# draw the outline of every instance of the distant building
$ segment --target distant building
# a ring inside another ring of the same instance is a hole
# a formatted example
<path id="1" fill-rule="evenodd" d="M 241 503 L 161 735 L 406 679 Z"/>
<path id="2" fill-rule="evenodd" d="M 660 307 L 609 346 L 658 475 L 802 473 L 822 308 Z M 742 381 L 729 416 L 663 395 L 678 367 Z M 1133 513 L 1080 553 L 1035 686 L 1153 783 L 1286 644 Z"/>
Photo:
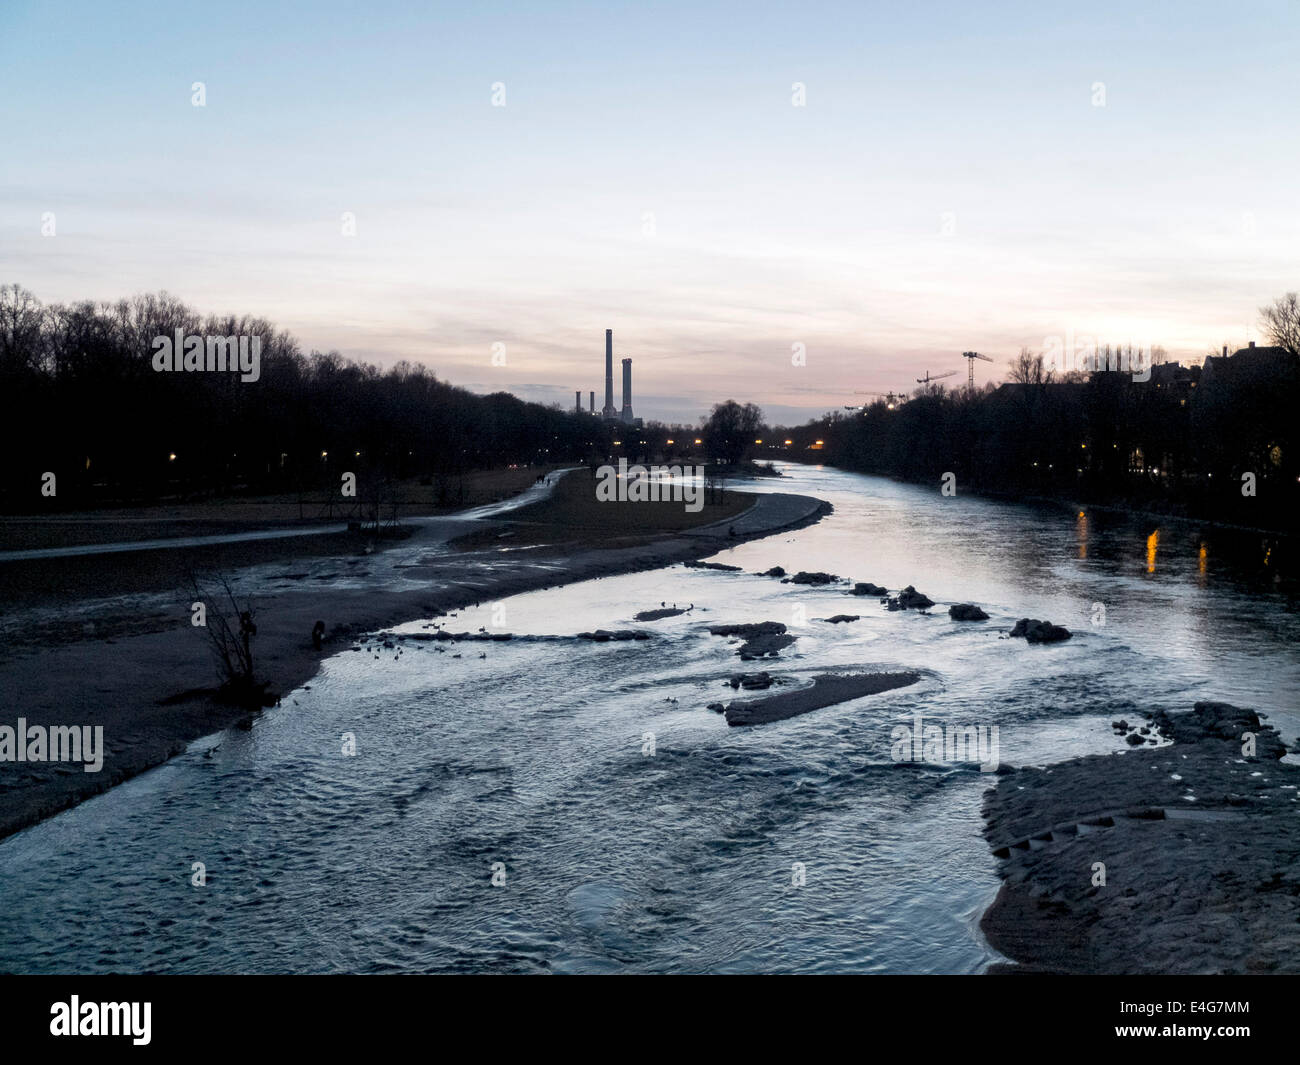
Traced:
<path id="1" fill-rule="evenodd" d="M 641 427 L 641 420 L 634 417 L 632 406 L 632 358 L 622 358 L 623 382 L 623 402 L 620 417 L 621 422 L 630 426 Z"/>
<path id="2" fill-rule="evenodd" d="M 1199 384 L 1203 371 L 1199 366 L 1184 367 L 1179 362 L 1167 362 L 1153 365 L 1149 384 L 1157 389 L 1169 392 L 1177 397 L 1185 404 Z"/>
<path id="3" fill-rule="evenodd" d="M 1229 355 L 1225 344 L 1222 356 L 1210 356 L 1205 358 L 1200 377 L 1208 388 L 1218 379 L 1227 379 L 1230 375 L 1245 374 L 1251 376 L 1265 376 L 1280 375 L 1294 372 L 1297 367 L 1297 358 L 1284 348 L 1272 346 L 1257 347 L 1252 340 L 1248 346 Z"/>
<path id="4" fill-rule="evenodd" d="M 602 418 L 606 421 L 612 421 L 617 420 L 618 414 L 614 406 L 613 397 L 613 358 L 612 329 L 606 329 L 605 334 L 605 400 L 602 412 Z"/>
<path id="5" fill-rule="evenodd" d="M 634 428 L 642 428 L 643 420 L 633 416 L 631 375 L 632 359 L 622 358 L 622 371 L 623 397 L 621 410 L 614 405 L 613 349 L 612 336 L 612 329 L 605 329 L 605 402 L 600 415 L 603 421 L 610 423 L 618 423 Z M 581 411 L 580 392 L 575 407 Z M 590 405 L 594 414 L 594 391 Z"/>

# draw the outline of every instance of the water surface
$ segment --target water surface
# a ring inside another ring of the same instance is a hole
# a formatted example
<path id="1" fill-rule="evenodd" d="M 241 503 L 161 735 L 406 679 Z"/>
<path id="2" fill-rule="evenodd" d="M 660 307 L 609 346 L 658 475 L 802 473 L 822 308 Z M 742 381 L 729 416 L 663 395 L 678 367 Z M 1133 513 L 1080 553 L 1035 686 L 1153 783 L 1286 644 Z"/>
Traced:
<path id="1" fill-rule="evenodd" d="M 992 778 L 974 766 L 897 765 L 890 757 L 890 730 L 921 712 L 928 723 L 998 726 L 1002 762 L 1044 764 L 1117 747 L 1110 720 L 1214 697 L 1256 707 L 1293 740 L 1300 682 L 1294 588 L 1261 535 L 1064 508 L 1005 505 L 820 468 L 787 467 L 787 477 L 752 488 L 810 493 L 833 502 L 836 512 L 816 526 L 738 546 L 716 557 L 748 572 L 736 574 L 677 567 L 531 593 L 436 620 L 454 630 L 495 629 L 545 638 L 486 644 L 404 643 L 390 650 L 339 652 L 319 675 L 253 725 L 203 740 L 172 762 L 0 843 L 0 968 L 25 972 L 751 971 L 978 972 L 994 958 L 975 925 L 997 888 L 996 865 L 981 836 L 980 801 Z M 731 729 L 705 704 L 732 696 L 723 679 L 741 667 L 731 642 L 706 634 L 709 623 L 782 620 L 800 639 L 767 669 L 803 676 L 828 667 L 919 670 L 921 683 L 758 729 Z M 941 604 L 931 615 L 885 611 L 876 601 L 753 575 L 772 566 L 823 570 L 895 589 L 911 583 Z M 1076 631 L 1069 643 L 1041 648 L 1002 638 L 1018 616 L 1044 617 Z M 597 628 L 651 628 L 660 635 L 646 642 L 593 644 L 570 637 Z M 982 625 L 950 622 L 947 603 L 977 601 L 992 615 Z M 683 616 L 637 627 L 631 615 L 666 603 L 695 608 Z M 209 883 L 192 887 L 192 863 L 205 863 Z M 833 626 L 817 619 L 859 613 L 858 622 Z M 344 733 L 355 736 L 356 755 L 343 755 Z M 399 630 L 426 633 L 432 619 Z"/>

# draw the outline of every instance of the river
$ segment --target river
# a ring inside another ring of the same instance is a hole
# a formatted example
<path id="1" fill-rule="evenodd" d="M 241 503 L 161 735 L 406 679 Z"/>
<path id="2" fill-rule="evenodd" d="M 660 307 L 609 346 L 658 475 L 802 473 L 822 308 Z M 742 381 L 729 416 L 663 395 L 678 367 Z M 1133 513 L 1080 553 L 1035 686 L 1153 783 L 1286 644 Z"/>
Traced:
<path id="1" fill-rule="evenodd" d="M 921 713 L 928 724 L 998 726 L 1001 762 L 1042 764 L 1124 748 L 1108 722 L 1215 698 L 1258 708 L 1293 742 L 1300 680 L 1295 585 L 1262 535 L 1069 507 L 1011 505 L 817 467 L 785 466 L 785 477 L 745 487 L 816 495 L 836 507 L 820 524 L 727 549 L 713 560 L 744 567 L 744 574 L 675 567 L 534 592 L 436 620 L 457 631 L 483 628 L 563 638 L 451 645 L 409 641 L 377 653 L 345 650 L 251 727 L 203 739 L 166 764 L 0 843 L 0 969 L 24 972 L 979 972 L 997 958 L 978 933 L 978 917 L 997 891 L 996 863 L 981 835 L 980 799 L 996 778 L 975 766 L 894 763 L 890 731 Z M 781 620 L 799 640 L 765 669 L 802 676 L 829 667 L 919 670 L 921 683 L 760 728 L 731 728 L 705 704 L 734 696 L 724 678 L 742 668 L 730 641 L 707 634 L 710 623 Z M 911 583 L 940 604 L 927 615 L 887 611 L 875 601 L 755 575 L 775 564 L 898 587 Z M 1004 636 L 1019 616 L 1047 618 L 1076 632 L 1068 643 L 1037 647 Z M 653 629 L 653 640 L 597 644 L 570 638 L 595 627 Z M 986 623 L 951 622 L 946 604 L 976 601 L 992 616 Z M 666 603 L 695 608 L 681 617 L 637 625 L 631 615 Z M 832 625 L 816 619 L 858 613 L 860 621 Z M 429 632 L 426 619 L 397 631 Z"/>

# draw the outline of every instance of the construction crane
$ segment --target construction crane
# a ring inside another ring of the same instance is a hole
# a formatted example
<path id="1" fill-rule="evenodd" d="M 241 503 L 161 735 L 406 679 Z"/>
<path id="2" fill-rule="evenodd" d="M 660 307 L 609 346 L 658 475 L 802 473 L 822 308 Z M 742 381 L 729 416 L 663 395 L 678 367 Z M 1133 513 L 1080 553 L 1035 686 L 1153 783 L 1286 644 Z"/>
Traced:
<path id="1" fill-rule="evenodd" d="M 971 351 L 961 353 L 968 361 L 968 387 L 970 391 L 974 392 L 974 360 L 977 359 L 990 362 L 994 362 L 994 360 L 977 352 Z"/>
<path id="2" fill-rule="evenodd" d="M 917 383 L 928 386 L 931 382 L 937 380 L 951 376 L 956 375 L 959 371 L 949 371 L 934 375 L 927 371 L 924 378 L 920 378 L 916 379 Z"/>
<path id="3" fill-rule="evenodd" d="M 891 391 L 887 393 L 857 390 L 854 395 L 868 395 L 877 397 L 885 400 L 890 410 L 894 409 L 900 401 L 904 401 L 906 397 L 902 394 Z M 846 409 L 855 409 L 851 408 L 846 407 Z"/>

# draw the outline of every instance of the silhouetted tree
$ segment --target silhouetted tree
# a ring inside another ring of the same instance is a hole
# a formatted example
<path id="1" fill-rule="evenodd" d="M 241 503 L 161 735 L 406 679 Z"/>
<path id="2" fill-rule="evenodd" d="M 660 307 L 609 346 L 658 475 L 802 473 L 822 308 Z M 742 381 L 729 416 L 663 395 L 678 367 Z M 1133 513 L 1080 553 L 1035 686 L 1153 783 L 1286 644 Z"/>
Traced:
<path id="1" fill-rule="evenodd" d="M 735 465 L 742 461 L 763 426 L 763 414 L 760 408 L 751 403 L 741 405 L 731 400 L 714 406 L 710 415 L 703 425 L 701 434 L 707 453 L 712 460 L 727 465 Z"/>
<path id="2" fill-rule="evenodd" d="M 1259 310 L 1266 335 L 1272 345 L 1282 348 L 1294 356 L 1300 357 L 1300 293 L 1290 292 Z"/>
<path id="3" fill-rule="evenodd" d="M 459 480 L 471 468 L 579 459 L 608 451 L 609 429 L 596 419 L 500 394 L 482 397 L 442 381 L 421 366 L 403 362 L 386 371 L 331 352 L 303 354 L 294 338 L 264 319 L 234 315 L 203 317 L 163 291 L 108 303 L 42 304 L 18 285 L 0 286 L 0 473 L 0 507 L 12 511 L 248 492 L 285 492 L 317 497 L 337 491 L 341 472 L 363 470 L 384 482 L 420 476 L 453 502 Z M 261 336 L 260 377 L 245 383 L 233 372 L 156 372 L 152 367 L 153 340 L 179 331 L 188 336 Z M 57 496 L 46 500 L 38 492 L 43 472 L 57 474 Z"/>
<path id="4" fill-rule="evenodd" d="M 818 459 L 833 465 L 930 484 L 950 470 L 967 489 L 1017 495 L 1052 495 L 1073 500 L 1116 501 L 1282 528 L 1294 527 L 1300 517 L 1300 423 L 1293 414 L 1300 401 L 1300 360 L 1277 357 L 1228 359 L 1207 376 L 1196 366 L 1169 373 L 1161 349 L 1152 349 L 1154 371 L 1148 380 L 1134 380 L 1145 366 L 1128 364 L 1131 348 L 1106 346 L 1095 370 L 1058 377 L 1040 356 L 1024 348 L 1010 366 L 1006 385 L 979 393 L 946 392 L 940 384 L 916 390 L 910 401 L 893 411 L 883 401 L 847 418 L 837 411 L 799 428 L 776 430 L 795 441 L 795 456 L 822 438 Z M 1244 504 L 1241 490 L 1243 473 L 1253 474 L 1259 493 Z"/>

